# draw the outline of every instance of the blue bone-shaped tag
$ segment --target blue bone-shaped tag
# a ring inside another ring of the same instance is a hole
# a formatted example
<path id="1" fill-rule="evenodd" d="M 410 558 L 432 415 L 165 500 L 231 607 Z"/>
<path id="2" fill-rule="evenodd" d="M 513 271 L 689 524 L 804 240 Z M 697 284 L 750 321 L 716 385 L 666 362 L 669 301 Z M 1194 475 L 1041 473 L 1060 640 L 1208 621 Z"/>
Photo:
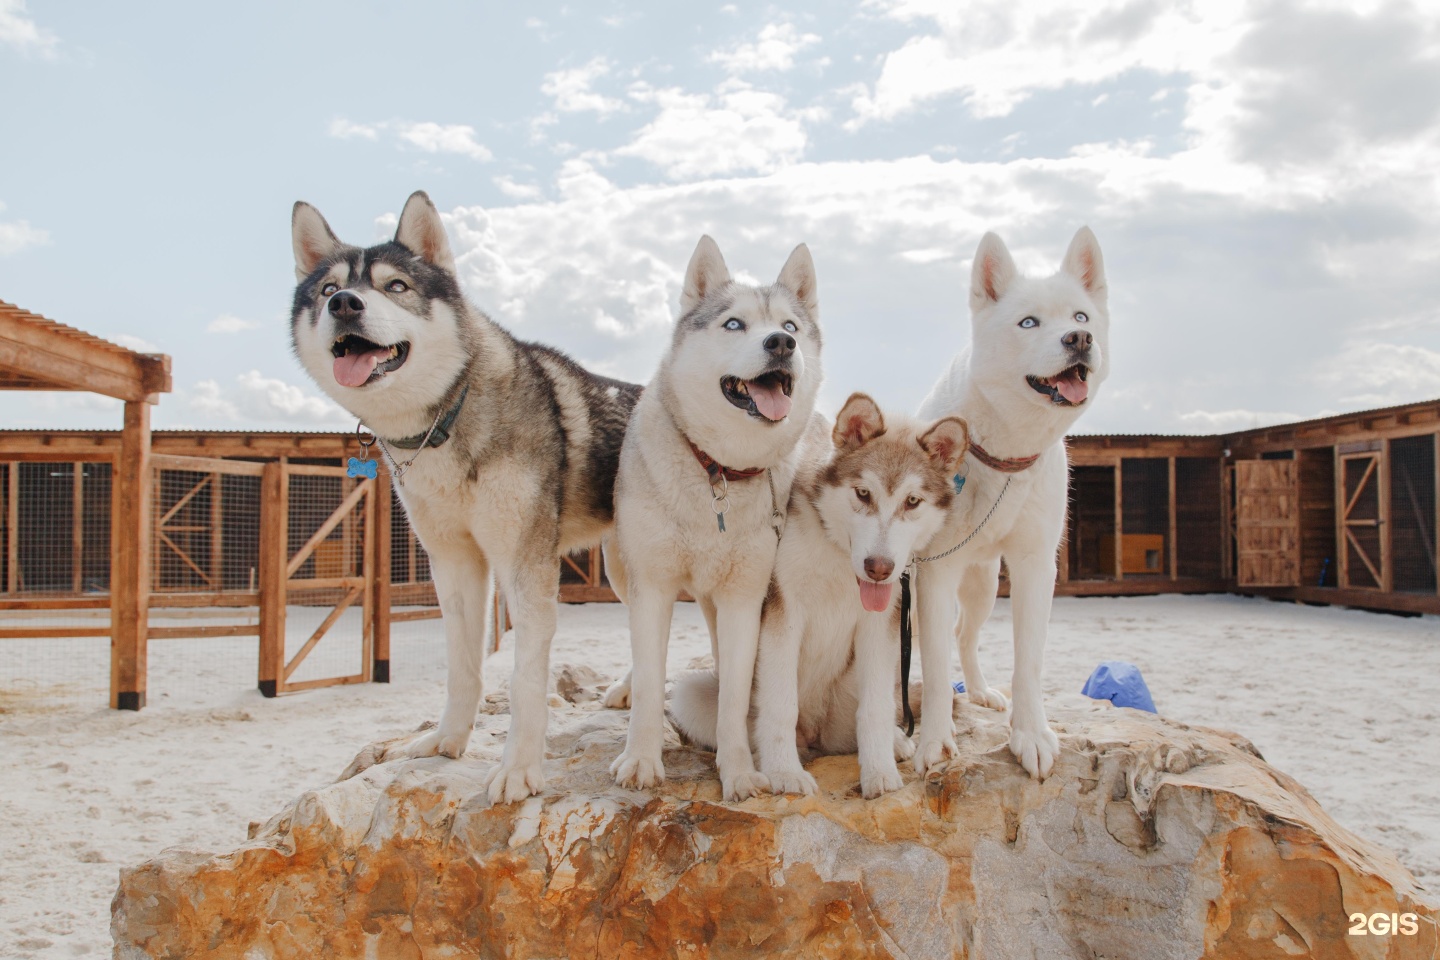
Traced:
<path id="1" fill-rule="evenodd" d="M 953 476 L 953 481 L 955 492 L 958 496 L 963 491 L 967 478 L 958 474 Z"/>
<path id="2" fill-rule="evenodd" d="M 347 477 L 353 478 L 378 479 L 378 461 L 372 460 L 361 460 L 351 456 L 347 462 Z"/>

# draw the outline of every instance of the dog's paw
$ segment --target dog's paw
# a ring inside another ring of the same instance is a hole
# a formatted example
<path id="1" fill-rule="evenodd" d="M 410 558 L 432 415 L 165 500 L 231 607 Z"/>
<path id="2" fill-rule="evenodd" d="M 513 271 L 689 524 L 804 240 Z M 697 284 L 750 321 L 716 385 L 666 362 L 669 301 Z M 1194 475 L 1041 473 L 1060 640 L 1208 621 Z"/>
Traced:
<path id="1" fill-rule="evenodd" d="M 967 695 L 972 703 L 994 710 L 1002 712 L 1009 708 L 1009 700 L 1004 694 L 995 688 L 987 686 L 981 690 L 967 690 Z"/>
<path id="2" fill-rule="evenodd" d="M 425 758 L 437 755 L 457 759 L 463 755 L 467 747 L 472 731 L 468 729 L 458 732 L 446 733 L 436 728 L 411 741 L 393 744 L 385 752 L 384 760 Z"/>
<path id="3" fill-rule="evenodd" d="M 799 767 L 792 770 L 778 770 L 766 771 L 765 775 L 769 783 L 769 790 L 775 794 L 789 794 L 812 795 L 818 791 L 818 785 L 813 776 Z"/>
<path id="4" fill-rule="evenodd" d="M 650 757 L 631 754 L 628 750 L 621 753 L 612 764 L 611 772 L 619 786 L 632 789 L 647 789 L 657 786 L 665 780 L 665 773 L 663 762 L 658 754 Z"/>
<path id="5" fill-rule="evenodd" d="M 892 765 L 887 768 L 879 770 L 862 770 L 860 782 L 863 796 L 867 799 L 873 799 L 885 793 L 900 789 L 903 785 L 903 780 L 897 768 Z"/>
<path id="6" fill-rule="evenodd" d="M 492 804 L 502 804 L 518 802 L 542 791 L 545 783 L 542 767 L 540 763 L 512 765 L 503 760 L 490 773 L 486 782 L 486 788 Z"/>
<path id="7" fill-rule="evenodd" d="M 768 778 L 758 771 L 751 769 L 729 776 L 721 775 L 723 796 L 725 801 L 739 801 L 753 797 L 770 790 L 770 784 Z"/>
<path id="8" fill-rule="evenodd" d="M 603 698 L 603 706 L 610 709 L 628 709 L 630 705 L 630 681 L 626 678 L 616 681 L 606 691 Z"/>
<path id="9" fill-rule="evenodd" d="M 917 774 L 922 777 L 940 771 L 950 758 L 958 754 L 958 748 L 952 735 L 928 740 L 922 740 L 913 758 L 914 767 Z"/>
<path id="10" fill-rule="evenodd" d="M 1042 780 L 1048 776 L 1060 751 L 1058 738 L 1046 723 L 1037 730 L 1012 727 L 1009 745 L 1011 751 L 1024 769 L 1033 777 Z"/>
<path id="11" fill-rule="evenodd" d="M 897 761 L 905 761 L 914 756 L 916 749 L 914 742 L 897 726 L 894 730 L 894 756 Z"/>

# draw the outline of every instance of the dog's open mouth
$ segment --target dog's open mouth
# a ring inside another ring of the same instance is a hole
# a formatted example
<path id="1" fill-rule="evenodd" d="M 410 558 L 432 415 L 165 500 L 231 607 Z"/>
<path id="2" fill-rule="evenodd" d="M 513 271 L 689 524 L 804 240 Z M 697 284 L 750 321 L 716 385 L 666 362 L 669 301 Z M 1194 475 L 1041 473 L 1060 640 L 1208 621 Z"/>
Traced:
<path id="1" fill-rule="evenodd" d="M 756 417 L 771 422 L 778 422 L 788 417 L 792 404 L 793 377 L 784 371 L 774 370 L 765 373 L 751 380 L 744 380 L 735 376 L 724 376 L 720 382 L 721 391 L 730 403 Z"/>
<path id="2" fill-rule="evenodd" d="M 1035 391 L 1048 395 L 1052 403 L 1069 406 L 1078 406 L 1088 398 L 1088 366 L 1078 363 L 1051 377 L 1040 377 L 1033 375 L 1027 375 L 1026 380 Z"/>
<path id="3" fill-rule="evenodd" d="M 334 357 L 333 374 L 337 383 L 349 387 L 361 387 L 373 382 L 403 365 L 408 357 L 409 343 L 405 342 L 387 346 L 382 346 L 355 334 L 348 334 L 338 338 L 332 343 L 331 350 Z"/>

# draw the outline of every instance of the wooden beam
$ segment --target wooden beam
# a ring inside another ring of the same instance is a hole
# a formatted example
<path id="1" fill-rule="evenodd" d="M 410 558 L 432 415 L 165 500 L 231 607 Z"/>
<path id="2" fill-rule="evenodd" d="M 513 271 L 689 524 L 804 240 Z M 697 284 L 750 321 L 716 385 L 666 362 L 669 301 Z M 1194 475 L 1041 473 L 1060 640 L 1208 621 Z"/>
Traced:
<path id="1" fill-rule="evenodd" d="M 367 536 L 366 549 L 372 552 L 372 629 L 373 633 L 371 677 L 374 682 L 385 683 L 390 682 L 390 633 L 393 615 L 391 609 L 393 499 L 391 481 L 388 470 L 382 469 L 379 473 L 371 499 L 374 510 L 374 524 L 373 537 Z"/>
<path id="2" fill-rule="evenodd" d="M 1378 580 L 1381 589 L 1387 593 L 1393 591 L 1393 541 L 1391 535 L 1391 442 L 1387 439 L 1383 443 L 1379 457 L 1378 471 L 1376 481 L 1379 485 L 1377 492 L 1377 505 L 1379 529 L 1378 534 L 1381 574 Z"/>
<path id="3" fill-rule="evenodd" d="M 83 496 L 83 462 L 73 462 L 72 470 L 72 592 L 79 595 L 82 591 L 84 531 L 83 526 L 84 501 Z"/>
<path id="4" fill-rule="evenodd" d="M 210 573 L 209 580 L 216 590 L 224 590 L 223 552 L 224 540 L 223 525 L 222 474 L 212 471 L 209 482 L 211 486 L 210 497 Z"/>
<path id="5" fill-rule="evenodd" d="M 111 575 L 111 618 L 112 640 L 111 663 L 111 708 L 137 710 L 145 706 L 147 683 L 147 631 L 151 568 L 152 471 L 150 461 L 150 410 L 144 400 L 130 400 L 125 403 L 122 445 L 112 484 Z"/>
<path id="6" fill-rule="evenodd" d="M 1113 469 L 1114 493 L 1114 524 L 1115 534 L 1113 539 L 1114 567 L 1114 579 L 1122 582 L 1124 578 L 1123 561 L 1123 460 L 1116 463 Z"/>
<path id="7" fill-rule="evenodd" d="M 1435 562 L 1440 566 L 1440 431 L 1434 435 L 1434 452 L 1433 461 L 1435 469 L 1434 486 L 1433 490 L 1434 498 L 1431 502 L 1436 505 L 1435 530 L 1435 537 L 1434 541 L 1436 553 Z M 1436 576 L 1436 594 L 1440 597 L 1440 575 Z"/>
<path id="8" fill-rule="evenodd" d="M 19 463 L 10 463 L 8 470 L 8 489 L 6 526 L 8 531 L 7 542 L 7 573 L 6 592 L 13 595 L 19 593 L 19 503 L 20 475 L 21 469 Z"/>
<path id="9" fill-rule="evenodd" d="M 1169 578 L 1173 581 L 1178 579 L 1177 561 L 1178 557 L 1178 542 L 1177 538 L 1178 522 L 1177 488 L 1176 475 L 1176 457 L 1170 457 L 1168 461 L 1168 501 L 1169 541 L 1168 546 Z"/>
<path id="10" fill-rule="evenodd" d="M 330 612 L 297 652 L 283 668 L 282 678 L 285 685 L 288 686 L 289 678 L 340 617 L 365 591 L 363 582 L 352 588 Z"/>
<path id="11" fill-rule="evenodd" d="M 155 395 L 172 389 L 169 356 L 139 353 L 53 322 L 6 304 L 0 304 L 0 366 L 30 379 L 44 381 L 54 388 L 100 393 L 130 402 L 154 402 Z"/>
<path id="12" fill-rule="evenodd" d="M 236 624 L 238 625 L 149 627 L 149 636 L 150 640 L 171 639 L 191 639 L 240 636 L 258 636 L 260 628 L 255 624 Z"/>
<path id="13" fill-rule="evenodd" d="M 339 506 L 316 531 L 294 556 L 289 559 L 286 570 L 287 578 L 293 577 L 295 573 L 321 542 L 325 540 L 353 509 L 370 488 L 369 481 L 361 481 L 348 496 L 344 498 Z M 294 470 L 294 473 L 308 473 L 308 471 Z"/>
<path id="14" fill-rule="evenodd" d="M 274 697 L 278 693 L 284 669 L 286 617 L 286 566 L 288 558 L 288 486 L 285 461 L 280 460 L 265 464 L 261 484 L 261 504 L 259 554 L 258 560 L 260 641 L 259 645 L 258 686 L 263 696 Z"/>
<path id="15" fill-rule="evenodd" d="M 1334 460 L 1335 516 L 1336 528 L 1335 532 L 1337 571 L 1337 584 L 1340 589 L 1350 588 L 1346 522 L 1345 495 L 1346 484 L 1345 467 L 1346 461 L 1340 454 L 1337 445 Z"/>

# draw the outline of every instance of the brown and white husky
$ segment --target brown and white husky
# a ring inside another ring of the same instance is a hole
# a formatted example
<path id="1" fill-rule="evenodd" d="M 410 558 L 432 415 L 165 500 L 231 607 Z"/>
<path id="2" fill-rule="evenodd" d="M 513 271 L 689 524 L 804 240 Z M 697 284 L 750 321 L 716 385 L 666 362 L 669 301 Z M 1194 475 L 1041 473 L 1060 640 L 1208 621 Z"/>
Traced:
<path id="1" fill-rule="evenodd" d="M 969 445 L 966 422 L 953 416 L 922 424 L 897 415 L 887 419 L 871 397 L 856 392 L 845 402 L 832 431 L 832 451 L 809 451 L 791 494 L 786 529 L 763 610 L 751 729 L 762 772 L 774 792 L 814 793 L 817 782 L 801 767 L 799 745 L 829 754 L 858 751 L 863 795 L 871 798 L 902 786 L 896 760 L 909 758 L 915 748 L 895 724 L 900 622 L 898 581 L 915 553 L 942 529 L 955 496 L 953 476 Z M 674 721 L 694 742 L 714 745 L 717 685 L 713 674 L 690 674 L 678 683 L 670 707 Z"/>

